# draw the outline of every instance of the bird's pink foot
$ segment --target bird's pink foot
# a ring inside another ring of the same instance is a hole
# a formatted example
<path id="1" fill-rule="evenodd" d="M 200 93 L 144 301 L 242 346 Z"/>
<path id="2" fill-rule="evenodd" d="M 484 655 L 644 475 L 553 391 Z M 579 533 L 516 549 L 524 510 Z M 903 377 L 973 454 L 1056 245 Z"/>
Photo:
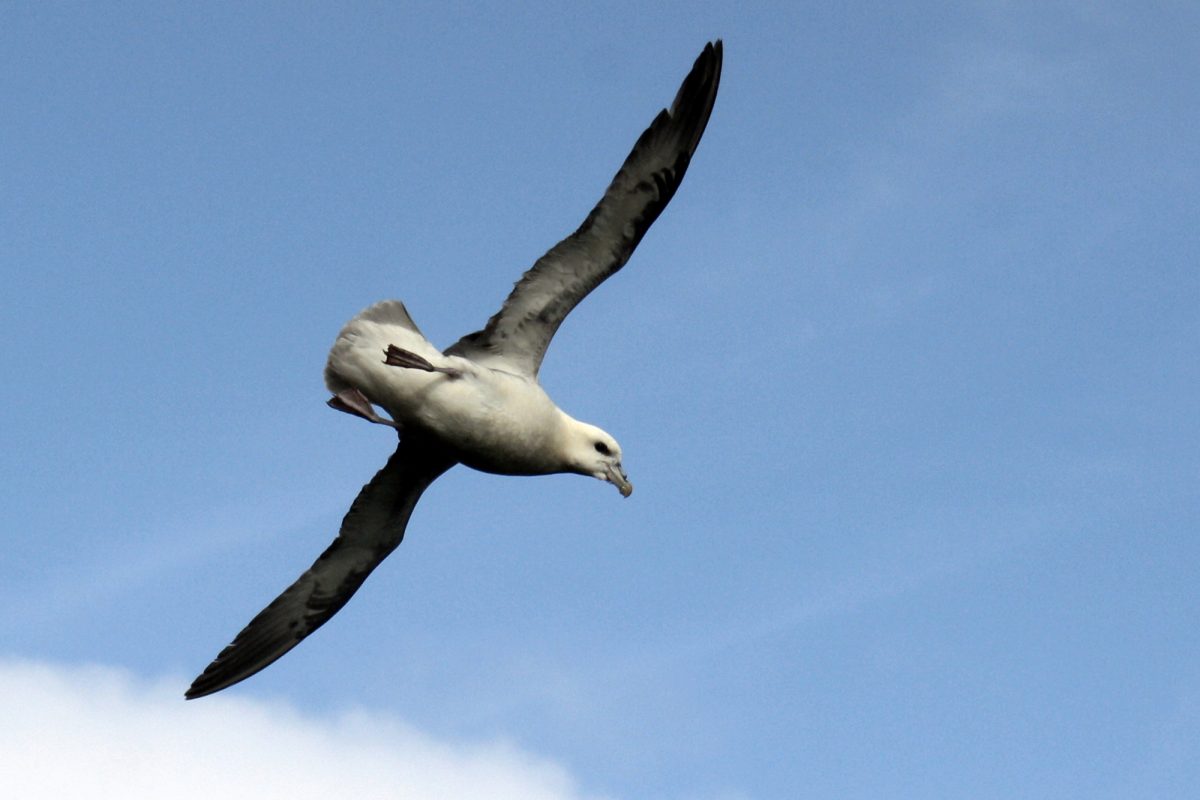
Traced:
<path id="1" fill-rule="evenodd" d="M 363 393 L 357 389 L 349 388 L 339 392 L 327 401 L 327 405 L 334 409 L 360 417 L 374 423 L 390 426 L 398 429 L 399 425 L 392 420 L 380 416 Z"/>

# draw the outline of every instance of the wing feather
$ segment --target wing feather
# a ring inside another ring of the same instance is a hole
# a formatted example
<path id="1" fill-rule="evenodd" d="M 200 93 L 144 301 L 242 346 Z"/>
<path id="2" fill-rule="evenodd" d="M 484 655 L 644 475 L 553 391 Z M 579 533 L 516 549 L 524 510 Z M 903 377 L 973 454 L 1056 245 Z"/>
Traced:
<path id="1" fill-rule="evenodd" d="M 185 696 L 190 700 L 220 691 L 256 673 L 274 662 L 336 614 L 354 594 L 375 567 L 400 544 L 414 506 L 424 490 L 455 462 L 438 450 L 410 437 L 402 441 L 387 463 L 361 491 L 344 518 L 338 536 L 305 573 L 255 617 L 192 683 Z"/>
<path id="2" fill-rule="evenodd" d="M 460 355 L 485 364 L 496 358 L 527 375 L 536 377 L 550 340 L 567 314 L 590 292 L 627 262 L 639 242 L 670 200 L 680 184 L 710 116 L 718 88 L 722 62 L 722 41 L 707 44 L 679 89 L 670 109 L 661 111 L 639 138 L 598 204 L 575 232 L 547 252 L 521 277 L 497 314 L 492 317 L 483 330 L 467 335 L 445 352 L 449 355 Z"/>

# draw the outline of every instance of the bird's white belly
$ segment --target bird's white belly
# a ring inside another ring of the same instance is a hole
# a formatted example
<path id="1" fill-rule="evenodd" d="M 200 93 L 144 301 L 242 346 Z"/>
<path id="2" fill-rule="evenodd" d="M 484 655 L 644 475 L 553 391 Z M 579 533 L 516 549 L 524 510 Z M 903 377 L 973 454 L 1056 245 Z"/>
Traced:
<path id="1" fill-rule="evenodd" d="M 378 401 L 402 428 L 417 428 L 432 434 L 453 449 L 464 464 L 480 470 L 504 474 L 539 474 L 556 471 L 558 465 L 547 460 L 545 455 L 554 451 L 552 446 L 561 414 L 536 382 L 477 366 L 463 359 L 444 358 L 442 364 L 463 370 L 458 376 L 380 365 L 391 372 L 381 381 L 388 389 Z"/>
<path id="2" fill-rule="evenodd" d="M 344 327 L 332 348 L 326 372 L 327 384 L 335 393 L 347 385 L 359 390 L 373 403 L 384 408 L 401 428 L 431 434 L 451 449 L 463 464 L 485 471 L 506 474 L 542 474 L 559 471 L 563 466 L 554 456 L 564 417 L 535 380 L 490 368 L 458 356 L 445 356 L 416 330 L 400 303 L 383 302 L 358 315 Z M 436 371 L 385 364 L 384 353 L 389 346 L 399 347 L 427 361 Z"/>
<path id="3" fill-rule="evenodd" d="M 369 308 L 342 328 L 331 351 L 325 378 L 332 392 L 347 384 L 387 411 L 400 427 L 430 433 L 452 449 L 463 464 L 492 473 L 527 475 L 551 473 L 561 466 L 550 457 L 563 415 L 535 380 L 485 367 L 461 357 L 444 355 L 413 327 L 400 303 L 385 302 Z M 444 372 L 430 372 L 417 368 L 384 364 L 384 351 L 391 345 L 409 351 Z"/>

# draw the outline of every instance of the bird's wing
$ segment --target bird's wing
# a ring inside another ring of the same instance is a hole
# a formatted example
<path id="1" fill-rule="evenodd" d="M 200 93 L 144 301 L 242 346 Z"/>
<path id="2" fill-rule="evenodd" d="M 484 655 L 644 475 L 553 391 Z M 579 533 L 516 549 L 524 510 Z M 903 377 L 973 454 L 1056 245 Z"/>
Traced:
<path id="1" fill-rule="evenodd" d="M 722 42 L 708 43 L 683 82 L 669 110 L 662 110 L 639 138 L 604 195 L 577 230 L 546 253 L 519 280 L 498 313 L 491 317 L 484 329 L 468 335 L 447 350 L 447 354 L 463 356 L 484 364 L 494 360 L 535 378 L 549 342 L 564 318 L 588 293 L 625 264 L 648 229 L 668 203 L 681 182 L 713 108 L 722 66 Z"/>
<path id="2" fill-rule="evenodd" d="M 185 695 L 189 700 L 217 692 L 249 677 L 274 662 L 337 613 L 354 594 L 374 568 L 400 544 L 413 509 L 424 489 L 456 462 L 435 447 L 407 436 L 386 464 L 360 492 L 342 522 L 338 536 L 305 573 L 254 618 L 194 681 Z"/>

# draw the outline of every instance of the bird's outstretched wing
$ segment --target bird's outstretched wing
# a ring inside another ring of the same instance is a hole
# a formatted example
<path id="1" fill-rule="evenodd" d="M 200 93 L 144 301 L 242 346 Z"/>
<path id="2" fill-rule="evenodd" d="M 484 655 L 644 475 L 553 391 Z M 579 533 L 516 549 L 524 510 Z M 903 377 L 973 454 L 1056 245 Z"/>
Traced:
<path id="1" fill-rule="evenodd" d="M 413 509 L 423 490 L 456 462 L 436 447 L 407 436 L 386 464 L 360 492 L 342 522 L 338 536 L 305 573 L 254 618 L 194 681 L 185 695 L 189 700 L 217 692 L 249 677 L 274 662 L 338 612 L 363 583 L 372 570 L 400 544 Z"/>
<path id="2" fill-rule="evenodd" d="M 484 329 L 466 336 L 446 351 L 484 364 L 494 359 L 535 378 L 548 344 L 564 318 L 588 293 L 625 264 L 647 230 L 668 203 L 681 182 L 713 108 L 722 66 L 722 42 L 708 43 L 683 82 L 669 110 L 662 110 L 638 140 L 604 195 L 577 230 L 546 253 L 520 279 L 498 313 L 491 318 Z"/>

